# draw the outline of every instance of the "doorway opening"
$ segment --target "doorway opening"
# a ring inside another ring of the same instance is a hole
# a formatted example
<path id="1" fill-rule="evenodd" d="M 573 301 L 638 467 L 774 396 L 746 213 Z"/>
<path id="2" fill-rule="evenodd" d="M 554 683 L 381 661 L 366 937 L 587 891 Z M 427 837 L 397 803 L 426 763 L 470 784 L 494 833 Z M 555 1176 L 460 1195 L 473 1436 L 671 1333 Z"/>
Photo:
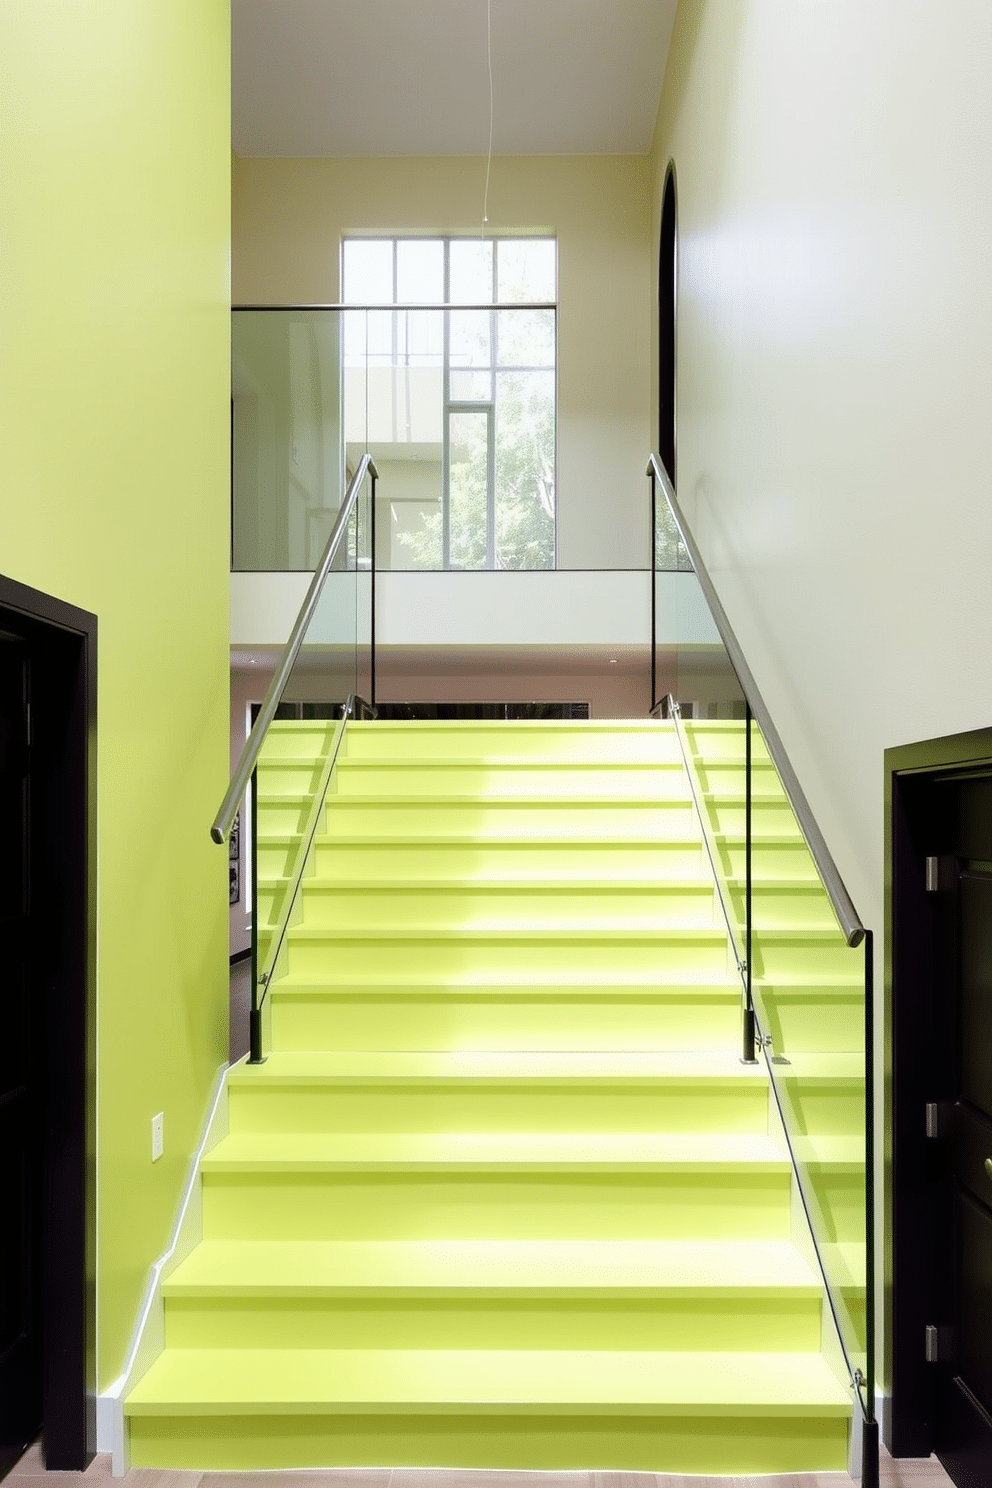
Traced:
<path id="1" fill-rule="evenodd" d="M 889 882 L 886 982 L 892 1057 L 892 1450 L 896 1456 L 936 1455 L 959 1488 L 992 1480 L 992 869 L 992 728 L 886 751 L 886 823 Z"/>
<path id="2" fill-rule="evenodd" d="M 40 1432 L 46 1468 L 81 1471 L 93 1456 L 95 1433 L 95 1194 L 87 1176 L 95 1167 L 95 865 L 96 617 L 0 575 L 0 837 L 3 841 L 0 905 L 4 944 L 4 1057 L 0 1071 L 0 1164 L 5 1212 L 0 1247 L 0 1476 Z"/>

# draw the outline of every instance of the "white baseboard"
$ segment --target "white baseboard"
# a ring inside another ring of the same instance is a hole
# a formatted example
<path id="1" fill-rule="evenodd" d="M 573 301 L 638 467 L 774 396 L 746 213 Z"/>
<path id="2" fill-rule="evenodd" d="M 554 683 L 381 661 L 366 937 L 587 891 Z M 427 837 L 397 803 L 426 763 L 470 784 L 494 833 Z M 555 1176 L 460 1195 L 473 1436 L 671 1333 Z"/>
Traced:
<path id="1" fill-rule="evenodd" d="M 152 1267 L 124 1369 L 110 1387 L 97 1396 L 96 1452 L 111 1454 L 113 1477 L 124 1477 L 129 1465 L 123 1411 L 123 1401 L 126 1391 L 138 1382 L 164 1348 L 164 1312 L 160 1285 L 191 1252 L 202 1237 L 202 1197 L 199 1170 L 202 1157 L 222 1140 L 228 1133 L 228 1105 L 226 1097 L 226 1077 L 230 1066 L 225 1063 L 218 1071 L 208 1114 L 198 1146 L 191 1160 L 189 1172 L 178 1215 L 169 1246 Z"/>

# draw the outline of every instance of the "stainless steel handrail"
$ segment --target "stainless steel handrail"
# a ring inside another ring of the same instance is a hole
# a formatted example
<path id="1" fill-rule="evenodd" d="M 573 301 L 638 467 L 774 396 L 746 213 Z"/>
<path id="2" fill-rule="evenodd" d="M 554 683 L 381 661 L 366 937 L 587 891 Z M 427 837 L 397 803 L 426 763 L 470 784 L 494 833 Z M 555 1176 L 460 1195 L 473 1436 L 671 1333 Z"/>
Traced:
<path id="1" fill-rule="evenodd" d="M 821 877 L 848 945 L 854 947 L 860 944 L 866 932 L 827 846 L 722 605 L 717 595 L 680 507 L 670 479 L 657 457 L 651 454 L 645 473 L 660 485 L 673 516 L 735 673 L 761 732 Z"/>
<path id="2" fill-rule="evenodd" d="M 362 456 L 346 493 L 327 544 L 273 678 L 244 747 L 237 767 L 210 830 L 212 840 L 219 844 L 226 840 L 256 764 L 266 732 L 273 718 L 308 627 L 315 611 L 327 573 L 336 555 L 367 474 L 371 474 L 374 483 L 379 474 L 372 458 L 366 451 Z"/>

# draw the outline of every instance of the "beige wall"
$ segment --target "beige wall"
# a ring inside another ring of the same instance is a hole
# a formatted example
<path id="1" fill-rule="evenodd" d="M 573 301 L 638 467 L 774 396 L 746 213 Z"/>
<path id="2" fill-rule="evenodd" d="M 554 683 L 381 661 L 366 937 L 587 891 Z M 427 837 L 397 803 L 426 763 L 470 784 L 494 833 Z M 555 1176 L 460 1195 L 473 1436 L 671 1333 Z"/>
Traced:
<path id="1" fill-rule="evenodd" d="M 552 232 L 559 240 L 558 562 L 562 568 L 648 566 L 646 459 L 652 438 L 649 398 L 650 305 L 652 290 L 650 162 L 647 157 L 554 157 L 494 159 L 489 190 L 489 233 Z M 307 160 L 245 159 L 235 162 L 233 208 L 233 296 L 235 303 L 332 303 L 338 301 L 341 236 L 356 233 L 480 233 L 486 162 L 476 158 Z"/>
<path id="2" fill-rule="evenodd" d="M 680 493 L 733 623 L 862 917 L 880 931 L 883 917 L 883 752 L 886 747 L 991 723 L 989 576 L 992 528 L 992 10 L 986 0 L 832 0 L 683 0 L 679 7 L 654 147 L 654 221 L 657 234 L 665 165 L 675 156 L 679 191 L 678 473 Z"/>

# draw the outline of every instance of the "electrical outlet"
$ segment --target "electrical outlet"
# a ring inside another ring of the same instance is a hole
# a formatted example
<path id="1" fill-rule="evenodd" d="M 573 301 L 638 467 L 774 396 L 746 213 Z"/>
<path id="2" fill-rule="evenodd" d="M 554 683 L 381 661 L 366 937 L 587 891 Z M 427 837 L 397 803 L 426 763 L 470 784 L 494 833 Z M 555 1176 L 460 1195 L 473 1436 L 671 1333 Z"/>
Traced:
<path id="1" fill-rule="evenodd" d="M 164 1148 L 164 1133 L 163 1129 L 164 1113 L 159 1113 L 152 1118 L 152 1150 L 151 1154 L 153 1162 L 162 1157 Z"/>

